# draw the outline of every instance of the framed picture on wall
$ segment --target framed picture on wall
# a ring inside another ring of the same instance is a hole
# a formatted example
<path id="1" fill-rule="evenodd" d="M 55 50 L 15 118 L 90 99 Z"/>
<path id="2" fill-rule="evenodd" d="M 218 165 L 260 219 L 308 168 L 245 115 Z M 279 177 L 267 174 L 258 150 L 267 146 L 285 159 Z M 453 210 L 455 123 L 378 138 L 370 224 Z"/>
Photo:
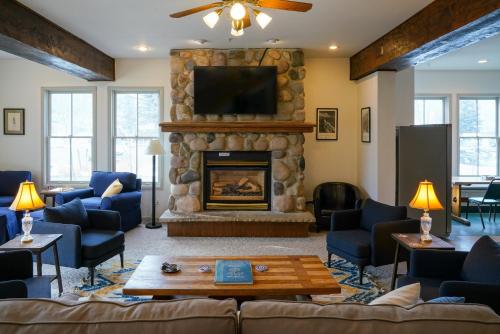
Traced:
<path id="1" fill-rule="evenodd" d="M 6 108 L 3 110 L 4 114 L 4 135 L 25 135 L 25 109 L 17 108 Z"/>
<path id="2" fill-rule="evenodd" d="M 370 107 L 366 107 L 361 109 L 361 141 L 365 143 L 370 143 L 371 141 L 371 111 Z"/>
<path id="3" fill-rule="evenodd" d="M 316 140 L 338 140 L 338 108 L 317 108 L 316 127 Z"/>

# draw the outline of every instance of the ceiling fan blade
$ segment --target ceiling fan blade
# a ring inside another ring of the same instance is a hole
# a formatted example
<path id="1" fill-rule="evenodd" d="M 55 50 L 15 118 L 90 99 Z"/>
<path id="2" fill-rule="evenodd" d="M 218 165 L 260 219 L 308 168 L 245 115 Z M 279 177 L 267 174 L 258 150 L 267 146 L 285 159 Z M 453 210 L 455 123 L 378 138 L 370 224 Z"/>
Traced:
<path id="1" fill-rule="evenodd" d="M 180 18 L 193 14 L 211 9 L 217 7 L 223 6 L 225 4 L 222 2 L 213 2 L 215 3 L 208 4 L 206 5 L 193 8 L 183 11 L 171 14 L 170 13 L 170 17 L 175 18 Z"/>
<path id="2" fill-rule="evenodd" d="M 244 18 L 243 19 L 243 29 L 245 29 L 251 26 L 252 25 L 249 12 L 247 9 L 247 12 Z"/>
<path id="3" fill-rule="evenodd" d="M 312 8 L 312 4 L 308 3 L 292 1 L 284 0 L 259 0 L 256 4 L 256 6 L 267 8 L 284 10 L 304 12 L 308 11 Z"/>

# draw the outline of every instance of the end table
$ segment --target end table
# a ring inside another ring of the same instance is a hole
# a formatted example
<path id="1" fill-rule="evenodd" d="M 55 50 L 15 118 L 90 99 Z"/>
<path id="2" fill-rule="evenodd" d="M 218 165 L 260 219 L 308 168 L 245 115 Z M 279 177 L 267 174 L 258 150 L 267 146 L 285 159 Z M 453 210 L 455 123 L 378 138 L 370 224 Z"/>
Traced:
<path id="1" fill-rule="evenodd" d="M 47 204 L 47 200 L 48 198 L 52 198 L 52 206 L 55 206 L 55 197 L 57 194 L 73 190 L 75 188 L 70 188 L 58 187 L 56 188 L 52 188 L 44 189 L 39 192 L 43 197 L 44 202 Z"/>
<path id="2" fill-rule="evenodd" d="M 53 251 L 56 274 L 51 281 L 57 279 L 59 294 L 63 293 L 62 279 L 60 269 L 57 245 L 57 240 L 61 239 L 63 235 L 61 234 L 32 234 L 33 237 L 33 241 L 28 243 L 23 243 L 20 241 L 22 236 L 18 236 L 4 244 L 0 246 L 0 251 L 25 250 L 29 250 L 36 256 L 37 268 L 37 276 L 42 276 L 42 260 L 41 256 L 44 251 L 51 247 L 52 247 Z"/>
<path id="3" fill-rule="evenodd" d="M 455 248 L 453 245 L 436 236 L 431 235 L 433 241 L 427 242 L 421 241 L 420 237 L 420 233 L 392 233 L 391 236 L 396 242 L 396 249 L 395 253 L 393 270 L 391 282 L 391 290 L 394 290 L 397 273 L 400 254 L 401 249 L 400 248 L 401 246 L 410 252 L 416 249 L 429 249 L 454 250 Z"/>

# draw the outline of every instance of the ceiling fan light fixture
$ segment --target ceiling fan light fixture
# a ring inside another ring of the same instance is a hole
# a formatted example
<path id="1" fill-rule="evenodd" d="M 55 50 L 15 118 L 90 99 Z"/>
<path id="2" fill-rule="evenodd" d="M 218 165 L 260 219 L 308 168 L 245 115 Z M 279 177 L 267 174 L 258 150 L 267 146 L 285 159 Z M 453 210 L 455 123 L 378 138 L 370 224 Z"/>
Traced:
<path id="1" fill-rule="evenodd" d="M 237 30 L 233 28 L 231 30 L 231 35 L 235 37 L 239 37 L 243 35 L 244 35 L 244 29 Z"/>
<path id="2" fill-rule="evenodd" d="M 233 20 L 231 25 L 233 30 L 239 31 L 244 29 L 244 21 L 242 20 Z"/>
<path id="3" fill-rule="evenodd" d="M 239 2 L 235 2 L 232 6 L 230 10 L 230 14 L 232 19 L 235 20 L 242 20 L 246 15 L 246 8 Z"/>
<path id="4" fill-rule="evenodd" d="M 220 14 L 222 11 L 223 10 L 218 10 L 216 11 L 210 12 L 210 13 L 203 17 L 203 19 L 205 23 L 208 27 L 212 29 L 215 27 L 219 20 Z"/>
<path id="5" fill-rule="evenodd" d="M 265 29 L 269 24 L 272 20 L 272 17 L 269 15 L 263 12 L 256 10 L 254 10 L 255 15 L 256 19 L 257 22 L 262 29 Z"/>

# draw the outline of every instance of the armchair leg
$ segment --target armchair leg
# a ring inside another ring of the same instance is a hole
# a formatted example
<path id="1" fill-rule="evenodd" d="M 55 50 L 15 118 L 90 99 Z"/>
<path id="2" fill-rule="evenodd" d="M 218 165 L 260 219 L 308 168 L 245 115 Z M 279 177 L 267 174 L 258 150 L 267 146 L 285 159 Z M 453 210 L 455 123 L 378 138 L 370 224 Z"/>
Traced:
<path id="1" fill-rule="evenodd" d="M 331 268 L 331 262 L 332 254 L 330 253 L 328 253 L 328 258 L 327 267 L 330 268 Z"/>
<path id="2" fill-rule="evenodd" d="M 120 255 L 121 268 L 123 269 L 124 267 L 124 253 L 122 252 L 118 255 Z"/>
<path id="3" fill-rule="evenodd" d="M 359 284 L 362 285 L 363 283 L 363 278 L 364 266 L 361 266 L 360 264 L 359 269 Z"/>
<path id="4" fill-rule="evenodd" d="M 481 221 L 483 228 L 484 229 L 485 229 L 485 225 L 484 223 L 482 211 L 480 202 L 478 205 L 477 205 L 481 220 Z"/>
<path id="5" fill-rule="evenodd" d="M 96 268 L 92 267 L 87 268 L 89 269 L 90 281 L 92 287 L 94 284 L 95 269 Z"/>

